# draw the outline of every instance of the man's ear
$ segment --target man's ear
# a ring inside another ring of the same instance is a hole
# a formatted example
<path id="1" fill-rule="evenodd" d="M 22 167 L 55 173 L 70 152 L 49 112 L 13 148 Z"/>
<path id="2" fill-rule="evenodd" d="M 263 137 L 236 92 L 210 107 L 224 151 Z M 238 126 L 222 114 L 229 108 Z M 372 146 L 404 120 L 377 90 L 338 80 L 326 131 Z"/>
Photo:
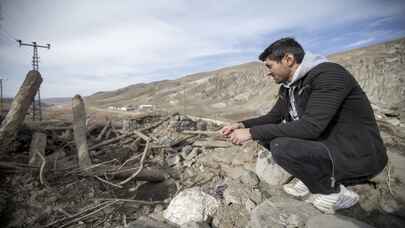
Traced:
<path id="1" fill-rule="evenodd" d="M 287 65 L 287 66 L 291 67 L 296 63 L 294 55 L 287 53 L 284 58 Z"/>

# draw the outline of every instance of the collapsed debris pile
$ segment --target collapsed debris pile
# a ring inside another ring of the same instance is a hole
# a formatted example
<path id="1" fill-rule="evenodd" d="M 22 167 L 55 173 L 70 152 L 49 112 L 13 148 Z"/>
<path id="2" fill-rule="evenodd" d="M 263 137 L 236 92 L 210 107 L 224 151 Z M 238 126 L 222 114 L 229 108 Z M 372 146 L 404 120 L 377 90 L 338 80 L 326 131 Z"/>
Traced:
<path id="1" fill-rule="evenodd" d="M 90 158 L 90 164 L 83 165 L 81 153 L 84 142 L 78 142 L 74 132 L 75 124 L 59 121 L 27 122 L 20 133 L 16 145 L 9 162 L 0 163 L 1 170 L 16 173 L 14 177 L 8 176 L 3 183 L 6 188 L 7 184 L 15 189 L 8 189 L 16 195 L 13 204 L 17 210 L 14 214 L 19 216 L 12 219 L 12 226 L 30 225 L 28 226 L 65 227 L 79 222 L 96 225 L 122 225 L 131 221 L 143 214 L 150 214 L 157 205 L 166 205 L 175 193 L 198 183 L 178 179 L 185 176 L 172 167 L 185 163 L 191 166 L 203 148 L 226 147 L 232 145 L 224 141 L 212 140 L 207 142 L 219 127 L 204 121 L 194 121 L 185 116 L 174 114 L 170 116 L 156 116 L 146 115 L 120 121 L 107 120 L 104 124 L 97 123 L 87 126 L 87 139 L 88 149 L 84 149 Z M 202 184 L 217 175 L 213 170 L 208 180 L 201 180 Z M 31 147 L 23 147 L 29 142 Z"/>

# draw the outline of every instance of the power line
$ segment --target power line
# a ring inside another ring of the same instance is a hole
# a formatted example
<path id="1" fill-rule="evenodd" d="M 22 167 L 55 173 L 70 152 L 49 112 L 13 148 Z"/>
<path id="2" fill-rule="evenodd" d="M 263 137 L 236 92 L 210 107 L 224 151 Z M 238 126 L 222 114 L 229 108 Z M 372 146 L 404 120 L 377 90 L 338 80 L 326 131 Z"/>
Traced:
<path id="1" fill-rule="evenodd" d="M 4 31 L 2 32 L 7 35 L 11 40 L 16 41 L 17 39 L 15 36 L 10 33 L 8 27 L 7 29 L 4 23 L 3 23 L 1 24 L 0 25 L 0 29 L 1 27 L 0 31 Z"/>
<path id="2" fill-rule="evenodd" d="M 2 27 L 1 31 L 11 40 L 14 41 L 18 40 L 17 39 L 5 29 L 4 28 L 3 24 L 1 27 Z"/>
<path id="3" fill-rule="evenodd" d="M 14 47 L 14 42 L 16 41 L 11 39 L 3 33 L 0 33 L 0 35 L 1 39 L 5 42 L 3 43 L 7 43 L 11 45 L 11 43 Z"/>
<path id="4" fill-rule="evenodd" d="M 0 115 L 2 114 L 3 110 L 3 78 L 0 78 Z"/>

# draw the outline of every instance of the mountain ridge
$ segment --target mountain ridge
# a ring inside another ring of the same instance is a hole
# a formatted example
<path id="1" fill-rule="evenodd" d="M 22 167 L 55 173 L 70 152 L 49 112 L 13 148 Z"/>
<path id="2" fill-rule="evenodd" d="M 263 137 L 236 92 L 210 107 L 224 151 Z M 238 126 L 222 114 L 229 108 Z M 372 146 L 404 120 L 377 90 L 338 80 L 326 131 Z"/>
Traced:
<path id="1" fill-rule="evenodd" d="M 190 74 L 174 80 L 165 80 L 131 85 L 114 91 L 98 92 L 90 96 L 86 97 L 86 101 L 91 105 L 105 108 L 112 105 L 122 106 L 131 105 L 151 104 L 164 110 L 184 112 L 192 115 L 209 117 L 227 120 L 234 120 L 259 115 L 269 111 L 274 102 L 279 87 L 271 80 L 264 77 L 266 70 L 259 61 L 250 62 L 205 72 Z M 341 64 L 353 74 L 369 97 L 370 101 L 379 107 L 397 112 L 403 117 L 405 102 L 405 37 L 395 40 L 334 54 L 327 56 L 332 61 Z"/>

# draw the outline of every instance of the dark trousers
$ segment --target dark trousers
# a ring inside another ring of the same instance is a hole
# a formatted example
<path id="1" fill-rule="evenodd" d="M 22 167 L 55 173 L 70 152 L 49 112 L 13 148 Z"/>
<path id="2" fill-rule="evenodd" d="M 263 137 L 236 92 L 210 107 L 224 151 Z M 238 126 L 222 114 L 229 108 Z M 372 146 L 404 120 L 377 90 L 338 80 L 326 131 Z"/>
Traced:
<path id="1" fill-rule="evenodd" d="M 332 162 L 327 150 L 320 142 L 286 137 L 274 138 L 271 142 L 258 142 L 271 151 L 274 161 L 292 175 L 301 180 L 309 189 L 311 193 L 329 194 L 334 193 L 339 191 L 339 183 L 336 183 L 334 187 L 331 186 L 332 166 Z"/>

